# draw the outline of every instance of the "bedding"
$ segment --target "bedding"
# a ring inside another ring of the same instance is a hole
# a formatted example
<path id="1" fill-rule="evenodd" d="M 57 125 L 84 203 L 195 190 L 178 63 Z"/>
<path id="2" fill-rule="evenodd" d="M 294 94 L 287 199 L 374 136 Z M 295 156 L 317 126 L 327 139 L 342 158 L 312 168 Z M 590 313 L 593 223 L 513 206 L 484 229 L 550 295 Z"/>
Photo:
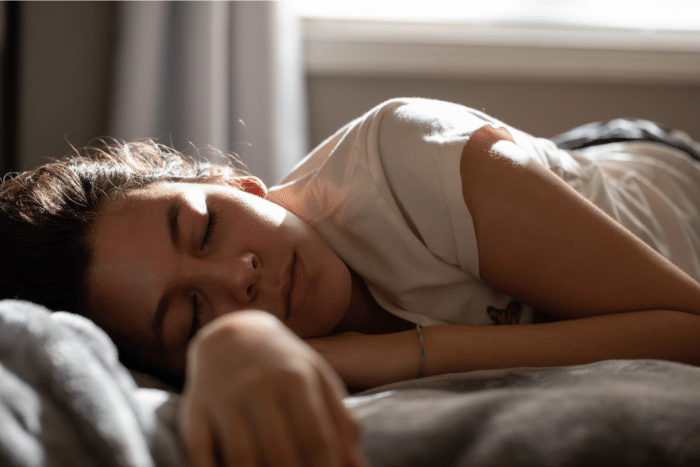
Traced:
<path id="1" fill-rule="evenodd" d="M 446 375 L 396 383 L 353 395 L 344 400 L 363 426 L 362 444 L 371 466 L 579 466 L 602 465 L 629 466 L 700 466 L 700 368 L 668 362 L 648 360 L 615 360 L 580 366 L 540 369 L 527 368 Z M 0 466 L 186 466 L 179 446 L 175 418 L 179 396 L 173 392 L 138 385 L 130 372 L 119 363 L 115 346 L 102 330 L 85 318 L 65 312 L 52 313 L 38 305 L 15 300 L 0 300 Z"/>
<path id="2" fill-rule="evenodd" d="M 484 371 L 441 376 L 395 384 L 373 390 L 371 394 L 354 396 L 346 401 L 364 426 L 364 448 L 373 466 L 468 466 L 472 467 L 501 466 L 519 467 L 532 466 L 700 466 L 700 400 L 698 396 L 699 368 L 669 362 L 649 360 L 612 360 L 587 365 L 541 369 L 528 368 Z"/>
<path id="3" fill-rule="evenodd" d="M 15 300 L 0 301 L 0 465 L 21 467 L 52 466 L 186 466 L 180 450 L 174 424 L 177 395 L 162 390 L 138 387 L 126 368 L 119 363 L 115 346 L 103 331 L 83 317 L 63 312 L 52 313 L 39 305 Z"/>

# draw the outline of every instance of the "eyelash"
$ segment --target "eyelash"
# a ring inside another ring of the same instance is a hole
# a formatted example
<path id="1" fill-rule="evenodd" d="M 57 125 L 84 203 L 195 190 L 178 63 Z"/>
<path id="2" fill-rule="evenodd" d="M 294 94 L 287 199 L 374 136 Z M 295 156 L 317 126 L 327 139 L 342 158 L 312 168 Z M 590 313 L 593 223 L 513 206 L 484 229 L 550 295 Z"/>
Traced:
<path id="1" fill-rule="evenodd" d="M 189 336 L 190 340 L 194 336 L 200 327 L 201 323 L 200 322 L 201 313 L 202 315 L 200 304 L 196 294 L 192 295 L 193 309 L 193 314 L 191 328 Z"/>
<path id="2" fill-rule="evenodd" d="M 218 221 L 218 211 L 211 209 L 209 210 L 207 226 L 204 237 L 202 242 L 201 249 L 204 249 L 210 240 L 214 232 L 214 229 Z"/>
<path id="3" fill-rule="evenodd" d="M 211 239 L 216 225 L 218 221 L 218 212 L 212 209 L 209 209 L 208 219 L 204 237 L 202 242 L 201 249 L 204 249 Z M 192 321 L 189 337 L 191 339 L 196 333 L 200 327 L 201 307 L 197 296 L 195 293 L 192 297 L 193 312 Z"/>

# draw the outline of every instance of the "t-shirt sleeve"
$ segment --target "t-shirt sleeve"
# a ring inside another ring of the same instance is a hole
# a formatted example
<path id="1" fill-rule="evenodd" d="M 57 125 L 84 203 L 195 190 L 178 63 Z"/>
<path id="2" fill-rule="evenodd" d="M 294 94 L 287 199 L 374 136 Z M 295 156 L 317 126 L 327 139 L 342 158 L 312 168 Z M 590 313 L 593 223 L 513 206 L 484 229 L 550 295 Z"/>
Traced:
<path id="1" fill-rule="evenodd" d="M 443 260 L 466 271 L 475 277 L 479 277 L 478 248 L 471 215 L 463 199 L 460 163 L 462 151 L 471 134 L 483 126 L 502 127 L 502 123 L 479 112 L 457 104 L 424 99 L 408 99 L 399 105 L 392 106 L 382 118 L 379 133 L 379 156 L 390 194 L 413 232 L 434 254 Z"/>

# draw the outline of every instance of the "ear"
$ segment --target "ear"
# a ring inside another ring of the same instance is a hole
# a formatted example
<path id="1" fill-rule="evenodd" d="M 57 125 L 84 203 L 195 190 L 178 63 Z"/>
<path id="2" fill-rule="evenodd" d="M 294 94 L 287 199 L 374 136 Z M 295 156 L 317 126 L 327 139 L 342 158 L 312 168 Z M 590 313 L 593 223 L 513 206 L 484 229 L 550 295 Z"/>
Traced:
<path id="1" fill-rule="evenodd" d="M 239 176 L 226 179 L 226 183 L 245 192 L 258 196 L 262 198 L 266 198 L 268 190 L 264 183 L 259 178 L 252 176 Z"/>

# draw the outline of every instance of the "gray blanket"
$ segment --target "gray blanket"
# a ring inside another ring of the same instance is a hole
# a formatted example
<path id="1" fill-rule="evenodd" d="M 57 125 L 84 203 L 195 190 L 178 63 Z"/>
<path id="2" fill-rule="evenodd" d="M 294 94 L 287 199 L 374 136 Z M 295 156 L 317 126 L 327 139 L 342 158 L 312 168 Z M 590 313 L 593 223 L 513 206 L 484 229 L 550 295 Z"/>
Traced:
<path id="1" fill-rule="evenodd" d="M 372 466 L 582 466 L 599 465 L 632 466 L 700 466 L 700 368 L 660 361 L 637 361 L 612 361 L 573 367 L 487 371 L 442 376 L 394 384 L 351 396 L 345 401 L 364 426 L 363 446 Z M 43 308 L 23 301 L 0 301 L 0 466 L 185 466 L 178 442 L 175 415 L 179 396 L 163 390 L 139 387 L 129 372 L 118 362 L 115 346 L 103 332 L 86 319 L 67 313 L 50 313 Z"/>
<path id="2" fill-rule="evenodd" d="M 365 427 L 365 449 L 375 466 L 507 466 L 511 467 L 528 466 L 700 466 L 700 368 L 654 360 L 611 360 L 587 365 L 542 369 L 521 369 L 477 372 L 434 377 L 418 382 L 399 383 L 381 388 L 364 397 L 354 397 L 348 402 Z"/>
<path id="3" fill-rule="evenodd" d="M 178 445 L 173 416 L 177 397 L 164 391 L 138 387 L 127 370 L 118 362 L 116 348 L 106 334 L 88 320 L 68 313 L 50 313 L 45 308 L 25 302 L 7 300 L 0 302 L 0 460 L 1 466 L 176 466 L 185 465 Z"/>

